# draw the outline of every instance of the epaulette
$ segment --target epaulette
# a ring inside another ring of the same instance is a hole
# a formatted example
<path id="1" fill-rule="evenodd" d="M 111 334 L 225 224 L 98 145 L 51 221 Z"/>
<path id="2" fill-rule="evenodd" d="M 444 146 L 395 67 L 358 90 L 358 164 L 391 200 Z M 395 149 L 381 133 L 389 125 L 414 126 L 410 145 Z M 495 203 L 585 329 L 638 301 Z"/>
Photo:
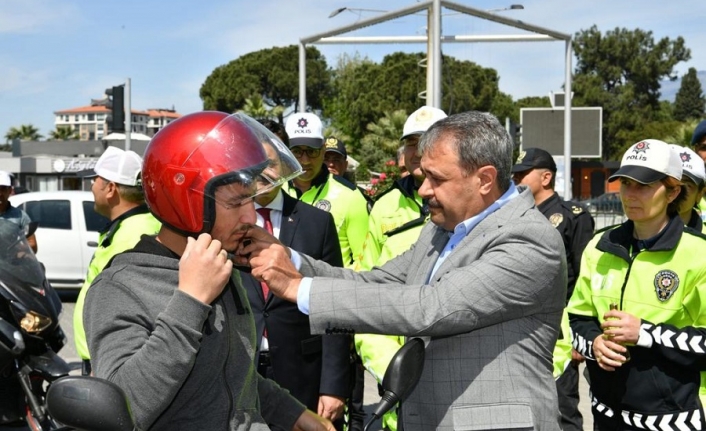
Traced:
<path id="1" fill-rule="evenodd" d="M 587 209 L 582 205 L 576 202 L 562 200 L 561 203 L 565 208 L 575 215 L 579 215 L 585 212 L 587 212 Z"/>
<path id="2" fill-rule="evenodd" d="M 687 232 L 695 236 L 697 236 L 701 238 L 702 239 L 706 240 L 706 235 L 703 233 L 691 227 L 687 226 L 684 227 L 684 232 Z"/>
<path id="3" fill-rule="evenodd" d="M 333 180 L 334 179 L 341 184 L 348 188 L 352 190 L 356 190 L 357 188 L 355 184 L 343 177 L 338 175 L 332 175 Z"/>

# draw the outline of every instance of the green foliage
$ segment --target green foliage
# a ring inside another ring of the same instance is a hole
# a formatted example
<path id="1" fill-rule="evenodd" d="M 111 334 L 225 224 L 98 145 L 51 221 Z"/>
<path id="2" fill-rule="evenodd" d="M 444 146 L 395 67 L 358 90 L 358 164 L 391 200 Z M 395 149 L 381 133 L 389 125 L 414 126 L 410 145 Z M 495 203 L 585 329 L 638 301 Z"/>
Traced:
<path id="1" fill-rule="evenodd" d="M 692 57 L 681 36 L 673 40 L 665 38 L 655 42 L 651 32 L 616 28 L 603 34 L 594 26 L 576 33 L 573 43 L 574 51 L 578 59 L 573 84 L 574 106 L 603 106 L 603 155 L 608 159 L 618 159 L 622 154 L 621 150 L 633 143 L 637 132 L 643 136 L 647 125 L 664 119 L 664 112 L 660 103 L 660 81 L 664 79 L 676 80 L 674 66 L 682 61 L 687 61 Z"/>
<path id="2" fill-rule="evenodd" d="M 39 129 L 31 124 L 26 124 L 19 127 L 20 128 L 11 127 L 5 135 L 6 143 L 11 143 L 15 139 L 19 139 L 25 141 L 38 141 L 44 137 L 39 133 Z"/>
<path id="3" fill-rule="evenodd" d="M 240 111 L 248 115 L 253 118 L 264 119 L 271 119 L 280 120 L 283 116 L 284 108 L 280 105 L 273 107 L 266 106 L 262 97 L 258 94 L 256 94 L 251 97 L 245 99 L 245 103 L 243 107 Z"/>
<path id="4" fill-rule="evenodd" d="M 422 53 L 405 53 L 397 52 L 385 56 L 380 64 L 375 63 L 366 58 L 345 55 L 340 57 L 334 70 L 331 97 L 325 101 L 323 112 L 341 129 L 359 142 L 367 132 L 367 125 L 375 122 L 386 113 L 401 109 L 407 112 L 412 112 L 426 103 L 419 95 L 426 89 L 426 69 L 418 65 L 427 57 Z M 442 107 L 448 114 L 470 110 L 490 111 L 500 116 L 504 116 L 511 112 L 511 99 L 499 92 L 497 73 L 492 69 L 482 67 L 468 61 L 460 61 L 452 57 L 443 56 Z"/>
<path id="5" fill-rule="evenodd" d="M 55 130 L 51 131 L 48 137 L 53 140 L 79 140 L 79 135 L 77 131 L 69 126 L 56 126 Z"/>
<path id="6" fill-rule="evenodd" d="M 367 124 L 368 133 L 363 137 L 361 151 L 355 157 L 360 163 L 359 170 L 378 172 L 384 171 L 385 164 L 390 158 L 394 159 L 399 148 L 404 124 L 407 118 L 407 113 L 403 110 L 397 110 L 392 112 L 385 112 L 383 117 L 376 122 Z"/>
<path id="7" fill-rule="evenodd" d="M 674 118 L 679 121 L 686 121 L 692 119 L 699 119 L 703 118 L 706 105 L 706 99 L 702 90 L 702 86 L 698 78 L 696 69 L 692 67 L 688 70 L 687 74 L 683 76 L 680 87 L 676 95 L 674 106 Z"/>
<path id="8" fill-rule="evenodd" d="M 659 139 L 671 144 L 674 144 L 691 148 L 691 141 L 694 130 L 701 120 L 691 120 L 684 123 L 676 123 L 676 126 L 671 133 L 662 135 L 654 135 L 661 137 Z"/>
<path id="9" fill-rule="evenodd" d="M 360 151 L 360 141 L 365 133 L 367 124 L 376 121 L 378 117 L 373 109 L 380 95 L 373 92 L 364 90 L 371 88 L 378 66 L 367 58 L 361 58 L 358 54 L 351 56 L 344 54 L 338 58 L 336 67 L 332 70 L 332 96 L 324 101 L 324 111 L 336 127 L 353 138 L 352 149 L 355 154 Z"/>
<path id="10" fill-rule="evenodd" d="M 292 45 L 285 47 L 276 47 L 248 53 L 224 65 L 217 67 L 206 79 L 200 90 L 200 96 L 203 102 L 204 109 L 221 111 L 230 113 L 244 108 L 247 99 L 259 96 L 267 107 L 272 108 L 279 106 L 286 108 L 298 105 L 298 60 L 298 46 Z M 312 109 L 321 109 L 323 97 L 327 94 L 330 83 L 330 73 L 324 57 L 315 47 L 306 47 L 307 102 Z"/>

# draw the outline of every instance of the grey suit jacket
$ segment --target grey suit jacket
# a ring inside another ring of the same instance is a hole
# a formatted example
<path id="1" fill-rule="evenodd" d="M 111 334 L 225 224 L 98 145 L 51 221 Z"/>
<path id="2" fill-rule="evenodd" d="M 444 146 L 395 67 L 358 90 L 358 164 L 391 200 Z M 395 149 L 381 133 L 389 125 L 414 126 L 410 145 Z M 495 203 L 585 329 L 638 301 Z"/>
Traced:
<path id="1" fill-rule="evenodd" d="M 561 237 L 543 215 L 535 209 L 533 195 L 523 187 L 520 195 L 483 220 L 452 251 L 432 279 L 427 282 L 430 272 L 449 237 L 447 232 L 429 222 L 423 230 L 418 241 L 410 250 L 372 271 L 359 273 L 332 267 L 302 255 L 301 273 L 306 276 L 314 276 L 310 296 L 310 321 L 313 332 L 348 331 L 432 337 L 426 349 L 425 367 L 420 382 L 402 407 L 402 419 L 406 431 L 425 430 L 480 430 L 515 429 L 560 430 L 555 384 L 552 375 L 552 352 L 559 333 L 566 288 L 566 258 Z"/>

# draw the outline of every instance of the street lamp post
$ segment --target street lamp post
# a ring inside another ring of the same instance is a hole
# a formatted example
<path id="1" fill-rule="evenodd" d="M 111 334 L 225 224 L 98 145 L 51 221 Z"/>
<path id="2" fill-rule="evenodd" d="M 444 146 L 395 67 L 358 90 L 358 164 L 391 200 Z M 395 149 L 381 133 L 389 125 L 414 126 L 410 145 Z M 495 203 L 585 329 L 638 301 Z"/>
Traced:
<path id="1" fill-rule="evenodd" d="M 387 12 L 384 10 L 370 9 L 356 8 L 342 7 L 333 11 L 329 14 L 328 18 L 332 18 L 336 16 L 345 11 L 354 12 Z"/>

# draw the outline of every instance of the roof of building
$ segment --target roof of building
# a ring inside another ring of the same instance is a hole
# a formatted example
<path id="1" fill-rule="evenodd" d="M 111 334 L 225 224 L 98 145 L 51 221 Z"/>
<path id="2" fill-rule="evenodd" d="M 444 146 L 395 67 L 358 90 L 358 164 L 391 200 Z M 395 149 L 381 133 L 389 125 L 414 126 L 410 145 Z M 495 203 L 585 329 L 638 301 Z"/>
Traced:
<path id="1" fill-rule="evenodd" d="M 90 105 L 80 107 L 57 111 L 54 112 L 55 115 L 72 114 L 97 113 L 109 113 L 112 111 L 104 105 Z M 132 114 L 143 115 L 153 118 L 157 117 L 176 118 L 181 117 L 181 114 L 177 113 L 172 110 L 160 109 L 150 109 L 146 111 L 131 110 Z"/>
<path id="2" fill-rule="evenodd" d="M 107 113 L 112 111 L 105 106 L 99 105 L 90 105 L 86 106 L 57 111 L 54 112 L 54 114 L 64 114 L 85 113 Z"/>
<path id="3" fill-rule="evenodd" d="M 182 115 L 170 109 L 162 109 L 156 108 L 154 109 L 148 109 L 147 112 L 150 117 L 157 117 L 174 118 L 178 118 L 182 116 Z"/>

